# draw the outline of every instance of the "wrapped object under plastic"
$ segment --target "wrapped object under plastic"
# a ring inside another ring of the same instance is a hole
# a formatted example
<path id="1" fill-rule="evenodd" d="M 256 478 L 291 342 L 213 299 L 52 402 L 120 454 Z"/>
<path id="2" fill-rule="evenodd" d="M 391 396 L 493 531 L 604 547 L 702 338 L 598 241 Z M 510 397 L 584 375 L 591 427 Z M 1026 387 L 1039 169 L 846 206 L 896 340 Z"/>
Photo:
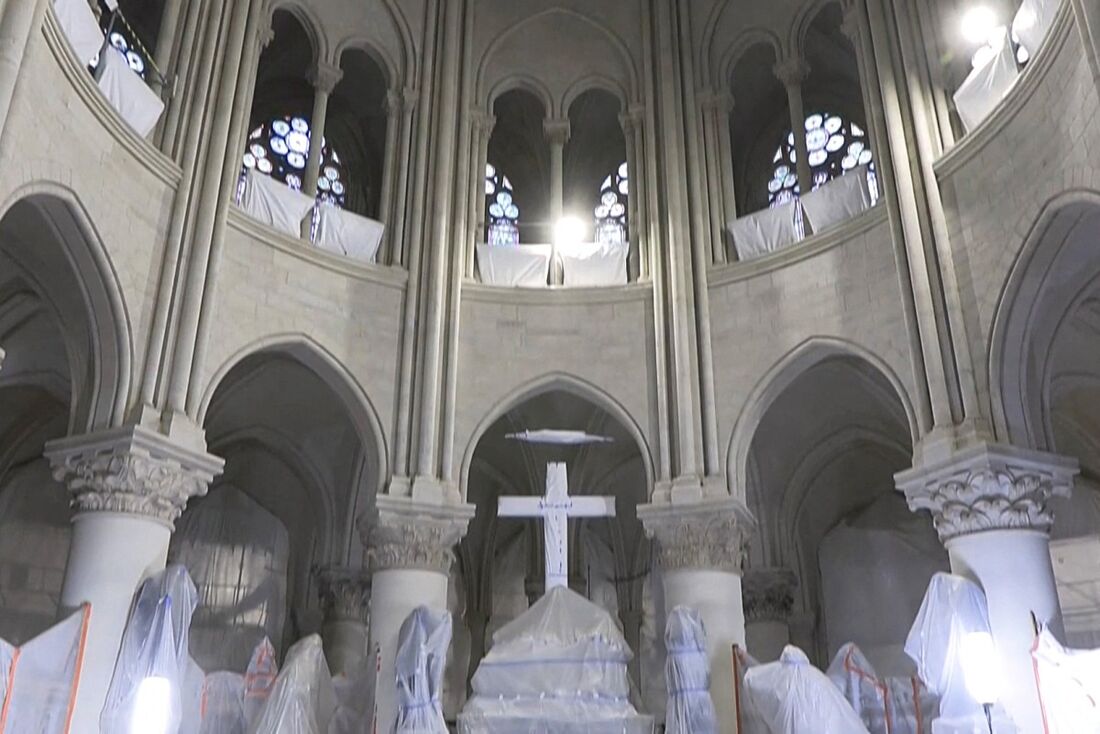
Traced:
<path id="1" fill-rule="evenodd" d="M 328 734 L 364 734 L 368 732 L 373 715 L 376 681 L 376 665 L 373 656 L 368 660 L 365 656 L 357 668 L 349 673 L 340 674 L 333 677 L 333 684 L 338 704 L 335 716 L 330 726 Z"/>
<path id="2" fill-rule="evenodd" d="M 842 693 L 859 716 L 871 734 L 931 734 L 932 724 L 938 713 L 938 700 L 916 676 L 882 678 L 878 676 L 871 664 L 854 643 L 847 643 L 841 647 L 826 672 L 828 677 Z"/>
<path id="3" fill-rule="evenodd" d="M 199 733 L 204 734 L 246 734 L 248 724 L 244 710 L 244 676 L 230 671 L 217 671 L 206 676 L 201 697 Z"/>
<path id="4" fill-rule="evenodd" d="M 765 725 L 769 734 L 868 734 L 867 730 L 854 710 L 825 674 L 813 667 L 804 653 L 796 647 L 787 645 L 777 662 L 755 666 L 746 672 L 744 685 L 746 701 Z"/>
<path id="5" fill-rule="evenodd" d="M 84 657 L 91 607 L 86 603 L 76 612 L 17 648 L 0 640 L 0 697 L 0 734 L 22 734 L 27 731 L 36 734 L 66 734 L 70 729 L 74 704 Z"/>
<path id="6" fill-rule="evenodd" d="M 331 676 L 324 656 L 320 635 L 314 634 L 300 640 L 290 648 L 282 669 L 275 680 L 271 693 L 258 718 L 249 729 L 250 734 L 326 734 L 337 707 L 336 697 Z"/>
<path id="7" fill-rule="evenodd" d="M 395 666 L 397 679 L 398 709 L 396 732 L 400 734 L 448 734 L 442 708 L 443 675 L 452 631 L 452 620 L 449 611 L 433 611 L 424 605 L 413 610 L 400 629 Z"/>
<path id="8" fill-rule="evenodd" d="M 1046 734 L 1100 734 L 1100 650 L 1074 650 L 1064 648 L 1048 629 L 1044 628 L 1037 637 L 1032 652 L 1037 687 L 1039 692 Z"/>
<path id="9" fill-rule="evenodd" d="M 244 678 L 244 708 L 246 719 L 250 724 L 257 718 L 271 695 L 279 671 L 274 648 L 268 637 L 264 637 L 257 645 L 253 651 Z"/>
<path id="10" fill-rule="evenodd" d="M 737 718 L 737 730 L 739 734 L 769 734 L 768 728 L 745 695 L 745 676 L 748 670 L 761 665 L 758 661 L 739 645 L 734 644 L 732 650 L 734 673 L 734 685 L 735 707 Z"/>
<path id="11" fill-rule="evenodd" d="M 110 687 L 100 719 L 103 732 L 136 733 L 176 734 L 183 718 L 183 694 L 190 663 L 188 640 L 191 618 L 197 603 L 197 592 L 185 567 L 173 565 L 144 581 L 138 592 L 127 622 Z"/>
<path id="12" fill-rule="evenodd" d="M 203 696 L 206 683 L 206 674 L 198 664 L 189 655 L 181 695 L 182 717 L 178 734 L 200 734 L 203 714 Z"/>
<path id="13" fill-rule="evenodd" d="M 665 723 L 667 734 L 714 734 L 718 732 L 717 716 L 710 694 L 710 673 L 705 630 L 697 611 L 684 606 L 677 606 L 670 612 L 667 620 L 665 641 L 667 653 L 665 669 L 668 694 Z"/>

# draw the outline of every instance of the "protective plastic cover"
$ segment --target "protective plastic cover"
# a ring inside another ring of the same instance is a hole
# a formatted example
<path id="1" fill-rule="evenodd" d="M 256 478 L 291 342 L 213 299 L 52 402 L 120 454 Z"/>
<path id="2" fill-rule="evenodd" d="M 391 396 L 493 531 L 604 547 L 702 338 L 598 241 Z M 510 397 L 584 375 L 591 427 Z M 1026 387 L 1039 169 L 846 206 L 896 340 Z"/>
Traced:
<path id="1" fill-rule="evenodd" d="M 82 65 L 89 64 L 104 44 L 104 35 L 90 6 L 85 0 L 57 0 L 53 3 L 55 16 L 59 25 L 69 41 Z"/>
<path id="2" fill-rule="evenodd" d="M 100 720 L 104 732 L 128 732 L 139 722 L 156 722 L 142 725 L 151 728 L 166 724 L 165 731 L 176 732 L 183 718 L 183 694 L 190 666 L 188 632 L 197 600 L 197 591 L 184 566 L 172 565 L 143 582 L 138 592 L 125 629 L 111 684 Z"/>
<path id="3" fill-rule="evenodd" d="M 1100 650 L 1074 650 L 1064 648 L 1045 627 L 1036 639 L 1032 652 L 1035 668 L 1036 681 L 1040 696 L 1046 734 L 1100 734 Z"/>
<path id="4" fill-rule="evenodd" d="M 286 234 L 296 237 L 300 235 L 301 222 L 314 206 L 314 200 L 298 191 L 293 190 L 283 183 L 261 173 L 257 173 L 255 169 L 249 169 L 245 189 L 240 206 L 251 217 Z"/>
<path id="5" fill-rule="evenodd" d="M 565 587 L 554 587 L 526 612 L 493 634 L 493 647 L 481 663 L 473 678 L 474 694 L 459 717 L 459 730 L 465 734 L 503 734 L 549 732 L 556 734 L 632 734 L 652 731 L 652 717 L 639 715 L 629 700 L 630 689 L 627 664 L 632 656 L 620 631 L 608 612 Z"/>
<path id="6" fill-rule="evenodd" d="M 777 662 L 757 666 L 747 671 L 745 678 L 745 695 L 747 702 L 756 712 L 772 734 L 868 734 L 867 729 L 840 692 L 823 673 L 812 666 L 804 653 L 796 647 L 787 645 Z"/>
<path id="7" fill-rule="evenodd" d="M 995 51 L 987 60 L 972 71 L 959 87 L 953 98 L 960 117 L 968 131 L 976 128 L 1001 101 L 1015 84 L 1019 76 L 1015 52 L 1011 43 L 1002 37 L 995 47 Z"/>
<path id="8" fill-rule="evenodd" d="M 668 615 L 665 638 L 667 654 L 665 669 L 668 694 L 665 724 L 667 734 L 716 734 L 718 730 L 716 713 L 709 691 L 710 679 L 706 635 L 701 619 L 696 611 L 684 606 L 677 606 Z"/>
<path id="9" fill-rule="evenodd" d="M 452 618 L 447 610 L 433 611 L 424 605 L 413 610 L 400 629 L 395 667 L 397 677 L 398 711 L 396 729 L 397 734 L 447 734 L 448 730 L 443 714 L 441 698 L 445 665 L 452 632 Z"/>
<path id="10" fill-rule="evenodd" d="M 1061 0 L 1023 0 L 1014 18 L 1012 25 L 1012 31 L 1019 38 L 1020 42 L 1031 54 L 1035 54 L 1039 49 L 1057 13 Z"/>
<path id="11" fill-rule="evenodd" d="M 227 671 L 217 671 L 206 676 L 201 699 L 201 724 L 199 730 L 200 734 L 246 734 L 248 724 L 244 709 L 244 675 Z"/>
<path id="12" fill-rule="evenodd" d="M 841 647 L 825 674 L 840 690 L 872 734 L 931 734 L 933 721 L 938 713 L 938 700 L 916 676 L 880 678 L 870 663 L 854 643 L 847 643 Z"/>
<path id="13" fill-rule="evenodd" d="M 801 203 L 806 217 L 814 233 L 820 233 L 834 226 L 857 216 L 871 207 L 871 196 L 868 181 L 868 166 L 858 166 L 801 197 Z"/>
<path id="14" fill-rule="evenodd" d="M 251 723 L 256 720 L 269 699 L 275 684 L 279 671 L 274 648 L 269 639 L 265 636 L 255 648 L 251 656 L 244 678 L 244 708 L 246 720 Z"/>
<path id="15" fill-rule="evenodd" d="M 374 262 L 384 234 L 385 226 L 380 222 L 334 206 L 322 205 L 319 210 L 319 223 L 316 244 L 320 248 L 364 262 Z"/>
<path id="16" fill-rule="evenodd" d="M 0 640 L 0 734 L 21 734 L 26 731 L 41 734 L 64 734 L 69 731 L 78 683 L 83 662 L 91 607 L 86 603 L 79 610 L 18 648 Z"/>
<path id="17" fill-rule="evenodd" d="M 257 720 L 249 729 L 250 734 L 327 734 L 337 703 L 330 673 L 324 655 L 320 636 L 314 633 L 294 644 L 288 652 L 283 669 L 277 676 L 272 691 Z"/>
<path id="18" fill-rule="evenodd" d="M 770 734 L 767 726 L 745 695 L 745 678 L 747 671 L 760 665 L 758 661 L 739 645 L 734 644 L 732 650 L 735 686 L 735 699 L 738 729 L 738 734 Z"/>

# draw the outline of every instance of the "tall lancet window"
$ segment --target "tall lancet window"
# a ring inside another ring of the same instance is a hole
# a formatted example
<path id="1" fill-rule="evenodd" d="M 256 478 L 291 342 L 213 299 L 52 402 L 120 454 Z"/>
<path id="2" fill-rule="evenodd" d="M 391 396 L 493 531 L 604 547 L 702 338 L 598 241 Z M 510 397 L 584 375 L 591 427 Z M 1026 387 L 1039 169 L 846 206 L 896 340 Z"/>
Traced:
<path id="1" fill-rule="evenodd" d="M 303 117 L 294 116 L 278 118 L 256 128 L 250 133 L 247 146 L 242 160 L 242 173 L 238 196 L 238 201 L 243 191 L 245 177 L 250 168 L 272 177 L 294 190 L 301 190 L 309 153 L 311 132 L 309 122 Z M 317 200 L 321 203 L 342 208 L 346 206 L 345 170 L 339 156 L 324 139 L 322 147 L 322 164 L 317 184 Z"/>
<path id="2" fill-rule="evenodd" d="M 860 126 L 837 115 L 825 112 L 810 114 L 805 121 L 808 155 L 814 189 L 860 166 L 865 166 L 872 203 L 878 200 L 877 178 L 873 156 L 866 133 Z M 778 206 L 801 195 L 796 168 L 797 156 L 794 133 L 788 131 L 773 156 L 773 174 L 768 183 L 769 206 Z"/>
<path id="3" fill-rule="evenodd" d="M 488 244 L 501 245 L 518 245 L 520 241 L 518 222 L 520 211 L 514 200 L 513 187 L 507 176 L 498 171 L 492 164 L 486 165 L 485 185 L 487 213 L 487 228 L 486 232 Z"/>
<path id="4" fill-rule="evenodd" d="M 627 218 L 629 189 L 627 163 L 623 162 L 617 168 L 615 172 L 605 178 L 600 188 L 600 201 L 594 212 L 596 241 L 600 243 L 613 244 L 622 244 L 628 241 L 628 222 Z"/>

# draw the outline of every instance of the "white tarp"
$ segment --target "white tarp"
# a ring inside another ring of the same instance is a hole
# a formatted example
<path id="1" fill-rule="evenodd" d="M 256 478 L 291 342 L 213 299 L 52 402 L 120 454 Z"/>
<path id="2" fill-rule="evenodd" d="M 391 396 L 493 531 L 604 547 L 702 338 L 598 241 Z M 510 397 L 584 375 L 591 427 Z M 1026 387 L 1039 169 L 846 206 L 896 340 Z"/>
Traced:
<path id="1" fill-rule="evenodd" d="M 738 719 L 738 734 L 770 734 L 768 726 L 760 717 L 747 698 L 745 691 L 745 676 L 749 670 L 761 664 L 743 648 L 735 644 L 732 650 L 734 670 L 734 685 L 735 703 Z"/>
<path id="2" fill-rule="evenodd" d="M 717 734 L 718 727 L 716 712 L 709 692 L 710 674 L 705 630 L 697 611 L 684 606 L 677 606 L 669 614 L 666 627 L 666 682 L 668 693 L 665 724 L 667 734 Z"/>
<path id="3" fill-rule="evenodd" d="M 1032 650 L 1037 685 L 1042 705 L 1045 734 L 1100 734 L 1100 650 L 1074 650 L 1064 648 L 1045 627 L 1037 638 Z"/>
<path id="4" fill-rule="evenodd" d="M 53 4 L 55 16 L 59 25 L 73 48 L 79 61 L 84 65 L 90 64 L 92 60 L 104 45 L 104 34 L 87 0 L 55 0 Z"/>
<path id="5" fill-rule="evenodd" d="M 84 656 L 91 606 L 85 603 L 79 610 L 18 648 L 0 640 L 0 734 L 68 734 Z"/>
<path id="6" fill-rule="evenodd" d="M 112 46 L 103 50 L 96 72 L 98 86 L 111 104 L 140 137 L 145 137 L 153 130 L 164 110 L 164 103 L 137 73 L 132 70 L 122 52 Z"/>
<path id="7" fill-rule="evenodd" d="M 176 732 L 183 718 L 184 708 L 183 697 L 190 666 L 189 649 L 189 629 L 193 612 L 197 604 L 197 591 L 184 566 L 172 565 L 145 581 L 140 587 L 128 619 L 107 697 L 100 719 L 103 730 L 109 732 L 129 732 L 138 724 L 150 730 Z"/>
<path id="8" fill-rule="evenodd" d="M 313 634 L 301 640 L 290 648 L 282 669 L 276 679 L 272 691 L 257 720 L 249 729 L 249 734 L 327 734 L 337 706 L 337 701 L 319 635 Z"/>
<path id="9" fill-rule="evenodd" d="M 395 730 L 397 734 L 447 734 L 448 730 L 443 714 L 441 698 L 446 657 L 451 638 L 452 620 L 449 611 L 433 611 L 423 605 L 413 610 L 400 629 L 395 667 L 397 678 L 398 712 Z"/>
<path id="10" fill-rule="evenodd" d="M 739 259 L 747 260 L 779 250 L 797 242 L 799 237 L 795 224 L 796 207 L 800 205 L 796 199 L 784 204 L 759 211 L 737 219 L 727 226 Z"/>
<path id="11" fill-rule="evenodd" d="M 967 131 L 976 128 L 1008 93 L 1016 82 L 1019 75 L 1015 53 L 1011 43 L 1002 37 L 994 51 L 987 60 L 972 71 L 955 93 L 953 98 L 959 115 Z"/>
<path id="12" fill-rule="evenodd" d="M 628 282 L 627 263 L 629 245 L 625 243 L 591 243 L 575 245 L 559 250 L 563 268 L 563 285 L 570 287 L 582 287 L 624 285 Z"/>
<path id="13" fill-rule="evenodd" d="M 856 713 L 825 674 L 813 667 L 804 653 L 796 647 L 788 645 L 783 651 L 778 661 L 753 667 L 746 672 L 744 684 L 746 702 L 767 726 L 770 734 L 869 734 Z"/>
<path id="14" fill-rule="evenodd" d="M 880 678 L 870 663 L 855 644 L 849 643 L 841 647 L 826 672 L 827 676 L 839 689 L 859 716 L 871 734 L 931 734 L 933 721 L 938 711 L 938 701 L 916 676 L 905 678 Z"/>
<path id="15" fill-rule="evenodd" d="M 1056 15 L 1061 0 L 1023 0 L 1014 18 L 1012 25 L 1012 32 L 1019 40 L 1020 44 L 1032 54 L 1038 51 Z"/>
<path id="16" fill-rule="evenodd" d="M 230 671 L 219 671 L 206 675 L 202 693 L 200 734 L 246 734 L 248 724 L 244 709 L 244 676 Z"/>
<path id="17" fill-rule="evenodd" d="M 807 220 L 814 233 L 820 233 L 836 225 L 855 217 L 869 209 L 872 204 L 867 175 L 867 166 L 863 165 L 855 168 L 841 176 L 833 179 L 811 192 L 801 197 L 801 203 Z"/>
<path id="18" fill-rule="evenodd" d="M 515 246 L 478 244 L 477 249 L 477 261 L 481 282 L 487 284 L 520 287 L 541 288 L 547 286 L 552 249 L 551 245 L 519 245 Z"/>
<path id="19" fill-rule="evenodd" d="M 250 216 L 260 222 L 297 238 L 301 233 L 301 222 L 314 206 L 314 200 L 298 191 L 292 190 L 285 184 L 250 168 L 246 178 L 245 189 L 240 206 Z"/>
<path id="20" fill-rule="evenodd" d="M 606 611 L 566 587 L 554 587 L 528 610 L 493 634 L 493 645 L 473 676 L 473 695 L 458 719 L 461 734 L 513 734 L 517 732 L 553 732 L 557 734 L 650 734 L 653 726 L 652 717 L 639 715 L 629 701 L 630 687 L 627 665 L 632 655 L 619 628 Z"/>
<path id="21" fill-rule="evenodd" d="M 384 234 L 384 225 L 380 222 L 331 205 L 320 205 L 319 210 L 319 219 L 317 235 L 315 243 L 320 248 L 364 262 L 374 262 Z"/>
<path id="22" fill-rule="evenodd" d="M 264 637 L 256 647 L 253 652 L 246 670 L 244 680 L 244 708 L 246 720 L 251 723 L 256 720 L 269 699 L 279 672 L 274 647 L 268 638 Z"/>

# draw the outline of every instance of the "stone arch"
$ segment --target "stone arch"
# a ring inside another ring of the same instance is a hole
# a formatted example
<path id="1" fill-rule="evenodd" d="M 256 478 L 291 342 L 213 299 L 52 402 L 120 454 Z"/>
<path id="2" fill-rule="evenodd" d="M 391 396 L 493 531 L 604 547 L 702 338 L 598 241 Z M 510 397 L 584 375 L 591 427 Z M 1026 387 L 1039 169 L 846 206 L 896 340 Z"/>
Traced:
<path id="1" fill-rule="evenodd" d="M 400 91 L 405 83 L 404 64 L 400 64 L 383 48 L 366 37 L 356 36 L 340 42 L 335 49 L 332 57 L 338 66 L 345 53 L 355 51 L 362 52 L 376 64 L 382 72 L 389 90 Z"/>
<path id="2" fill-rule="evenodd" d="M 563 96 L 560 109 L 556 110 L 556 116 L 561 117 L 567 116 L 572 105 L 576 100 L 589 91 L 597 90 L 606 92 L 619 100 L 621 112 L 625 113 L 629 106 L 629 100 L 626 90 L 612 78 L 599 74 L 593 74 L 577 80 L 567 89 Z"/>
<path id="3" fill-rule="evenodd" d="M 486 112 L 492 114 L 496 100 L 506 93 L 513 91 L 521 91 L 531 95 L 541 103 L 546 115 L 549 116 L 554 108 L 552 95 L 548 87 L 541 81 L 529 75 L 521 74 L 514 74 L 503 78 L 488 92 Z"/>
<path id="4" fill-rule="evenodd" d="M 770 30 L 762 28 L 750 28 L 735 39 L 726 49 L 720 57 L 714 77 L 717 85 L 724 89 L 731 85 L 733 73 L 737 66 L 748 51 L 753 48 L 759 46 L 770 47 L 776 59 L 782 58 L 782 43 L 777 35 Z M 713 25 L 709 31 L 713 33 Z"/>
<path id="5" fill-rule="evenodd" d="M 843 9 L 843 3 L 839 0 L 812 0 L 800 8 L 792 24 L 787 41 L 787 53 L 802 55 L 804 48 L 806 35 L 819 14 L 829 5 L 835 5 Z"/>
<path id="6" fill-rule="evenodd" d="M 309 40 L 313 53 L 313 64 L 329 58 L 327 37 L 324 32 L 322 24 L 308 4 L 299 0 L 278 0 L 273 3 L 268 12 L 268 18 L 274 17 L 277 12 L 286 12 L 295 18 Z"/>

